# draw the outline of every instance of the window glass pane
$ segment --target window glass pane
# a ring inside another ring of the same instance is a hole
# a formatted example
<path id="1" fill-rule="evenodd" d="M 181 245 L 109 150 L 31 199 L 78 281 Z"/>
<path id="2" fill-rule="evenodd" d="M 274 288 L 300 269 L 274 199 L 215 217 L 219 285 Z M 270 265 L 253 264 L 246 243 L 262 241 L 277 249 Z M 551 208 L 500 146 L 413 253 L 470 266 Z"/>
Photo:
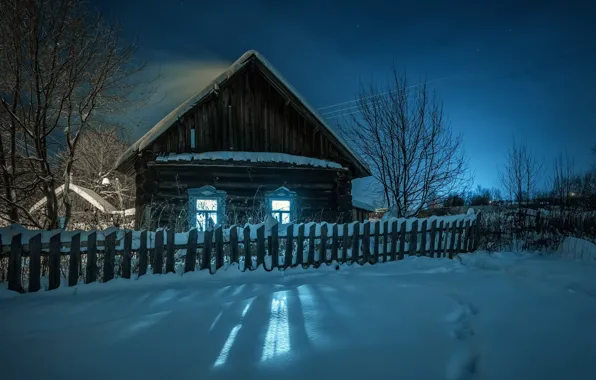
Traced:
<path id="1" fill-rule="evenodd" d="M 288 200 L 274 200 L 270 201 L 272 202 L 271 207 L 272 205 L 272 211 L 290 211 L 290 201 Z"/>
<path id="2" fill-rule="evenodd" d="M 210 212 L 207 215 L 209 220 L 210 218 L 212 222 L 215 226 L 217 223 L 217 213 L 215 212 Z"/>
<path id="3" fill-rule="evenodd" d="M 203 213 L 197 213 L 197 226 L 196 226 L 199 231 L 204 231 L 206 230 L 205 225 L 206 227 L 206 215 Z"/>
<path id="4" fill-rule="evenodd" d="M 196 206 L 197 211 L 203 210 L 206 211 L 217 211 L 217 202 L 219 202 L 215 199 L 197 199 Z"/>
<path id="5" fill-rule="evenodd" d="M 290 223 L 290 214 L 288 213 L 283 213 L 281 214 L 282 218 L 280 219 L 282 219 L 281 223 L 284 224 Z"/>

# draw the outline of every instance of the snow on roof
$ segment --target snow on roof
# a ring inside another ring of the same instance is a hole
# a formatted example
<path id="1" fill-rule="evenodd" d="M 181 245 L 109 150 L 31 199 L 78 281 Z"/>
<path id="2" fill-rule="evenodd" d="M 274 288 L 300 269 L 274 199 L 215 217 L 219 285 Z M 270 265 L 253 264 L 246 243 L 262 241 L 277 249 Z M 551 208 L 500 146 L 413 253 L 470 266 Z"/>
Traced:
<path id="1" fill-rule="evenodd" d="M 126 150 L 116 163 L 116 167 L 120 166 L 129 158 L 138 152 L 146 148 L 162 134 L 177 120 L 196 105 L 200 101 L 208 95 L 217 90 L 220 84 L 231 77 L 243 67 L 253 57 L 257 59 L 288 89 L 317 120 L 347 151 L 354 159 L 365 171 L 370 172 L 368 166 L 362 158 L 354 151 L 350 147 L 335 131 L 332 127 L 327 124 L 324 119 L 283 77 L 260 53 L 254 50 L 250 50 L 245 53 L 224 72 L 202 90 L 188 99 L 162 119 L 150 130 Z"/>
<path id="2" fill-rule="evenodd" d="M 360 178 L 352 180 L 352 205 L 357 208 L 363 209 L 369 211 L 376 211 L 376 209 L 386 207 L 386 203 L 383 194 L 383 190 L 382 186 L 378 180 L 371 176 L 371 177 Z"/>
<path id="3" fill-rule="evenodd" d="M 94 191 L 74 184 L 70 184 L 70 190 L 77 194 L 100 211 L 106 213 L 112 213 L 118 210 L 102 197 Z M 33 206 L 28 212 L 32 212 L 40 208 L 47 202 L 47 198 L 45 196 Z M 64 190 L 64 185 L 62 185 L 55 190 L 55 195 L 60 195 Z"/>
<path id="4" fill-rule="evenodd" d="M 320 159 L 293 155 L 282 153 L 260 152 L 221 151 L 214 152 L 172 154 L 157 157 L 157 162 L 188 161 L 213 160 L 249 161 L 250 162 L 276 162 L 285 163 L 302 166 L 308 166 L 328 168 L 333 168 L 342 169 L 341 165 L 337 163 Z"/>

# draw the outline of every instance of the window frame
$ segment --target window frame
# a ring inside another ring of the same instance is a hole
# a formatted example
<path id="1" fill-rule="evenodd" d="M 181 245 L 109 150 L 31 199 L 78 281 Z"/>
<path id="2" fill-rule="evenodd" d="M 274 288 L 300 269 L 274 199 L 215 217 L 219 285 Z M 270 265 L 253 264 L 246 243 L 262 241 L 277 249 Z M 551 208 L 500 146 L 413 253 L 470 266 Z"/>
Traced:
<path id="1" fill-rule="evenodd" d="M 218 226 L 223 225 L 224 221 L 227 192 L 216 189 L 212 186 L 207 185 L 199 188 L 192 188 L 187 190 L 188 196 L 188 223 L 190 229 L 195 228 L 199 229 L 199 226 L 197 225 L 198 219 L 197 201 L 202 200 L 213 200 L 217 201 L 217 206 L 215 212 L 217 216 L 217 221 L 213 227 L 214 228 Z M 200 210 L 206 213 L 211 213 L 214 211 L 206 210 Z"/>
<path id="2" fill-rule="evenodd" d="M 283 214 L 288 214 L 289 223 L 293 223 L 296 219 L 296 209 L 297 211 L 296 198 L 297 200 L 296 192 L 291 191 L 285 187 L 280 187 L 274 191 L 267 193 L 265 197 L 266 201 L 266 206 L 267 214 L 272 216 L 281 224 L 288 224 L 283 222 Z M 279 210 L 274 212 L 272 202 L 275 201 L 289 201 L 289 206 L 290 206 L 288 211 L 283 211 Z M 279 219 L 275 216 L 278 215 Z"/>

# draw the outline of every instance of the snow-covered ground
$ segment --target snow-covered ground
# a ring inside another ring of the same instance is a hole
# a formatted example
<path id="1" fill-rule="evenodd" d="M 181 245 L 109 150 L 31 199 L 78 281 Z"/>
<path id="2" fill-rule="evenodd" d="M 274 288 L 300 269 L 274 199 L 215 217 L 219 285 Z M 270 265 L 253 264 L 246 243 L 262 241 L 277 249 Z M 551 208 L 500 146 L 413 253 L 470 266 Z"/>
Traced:
<path id="1" fill-rule="evenodd" d="M 361 267 L 329 267 L 240 274 L 233 269 L 216 274 L 194 273 L 188 276 L 146 276 L 136 281 L 122 280 L 22 295 L 0 290 L 0 366 L 3 379 L 67 378 L 104 379 L 380 379 L 596 379 L 596 262 L 570 260 L 562 254 L 547 257 L 534 254 L 465 254 L 454 260 L 413 257 L 400 262 Z"/>

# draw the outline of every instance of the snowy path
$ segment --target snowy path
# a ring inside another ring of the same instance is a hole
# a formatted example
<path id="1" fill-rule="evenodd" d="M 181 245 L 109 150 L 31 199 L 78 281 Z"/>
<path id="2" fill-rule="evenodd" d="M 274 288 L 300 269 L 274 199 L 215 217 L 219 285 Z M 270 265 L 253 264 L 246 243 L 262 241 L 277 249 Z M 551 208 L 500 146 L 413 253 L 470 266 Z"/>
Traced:
<path id="1" fill-rule="evenodd" d="M 596 361 L 592 355 L 596 346 L 596 266 L 524 255 L 502 254 L 492 257 L 476 254 L 463 257 L 463 261 L 442 259 L 409 258 L 402 262 L 359 268 L 292 270 L 286 272 L 214 275 L 193 274 L 189 279 L 167 276 L 84 286 L 75 291 L 68 289 L 16 297 L 4 290 L 0 292 L 0 366 L 5 379 L 57 378 L 114 379 L 144 378 L 221 379 L 325 379 L 329 378 L 406 379 L 596 379 Z"/>

